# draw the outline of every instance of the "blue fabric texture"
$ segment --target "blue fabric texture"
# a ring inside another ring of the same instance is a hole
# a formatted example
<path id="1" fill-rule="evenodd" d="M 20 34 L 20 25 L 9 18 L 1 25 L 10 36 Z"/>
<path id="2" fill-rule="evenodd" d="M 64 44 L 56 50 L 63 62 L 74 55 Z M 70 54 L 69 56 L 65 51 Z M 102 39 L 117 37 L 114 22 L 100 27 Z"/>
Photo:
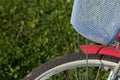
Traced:
<path id="1" fill-rule="evenodd" d="M 104 44 L 108 44 L 112 42 L 115 38 L 120 29 L 120 0 L 74 0 L 73 11 L 72 9 L 71 23 L 77 32 L 79 33 L 88 39 L 98 43 Z"/>

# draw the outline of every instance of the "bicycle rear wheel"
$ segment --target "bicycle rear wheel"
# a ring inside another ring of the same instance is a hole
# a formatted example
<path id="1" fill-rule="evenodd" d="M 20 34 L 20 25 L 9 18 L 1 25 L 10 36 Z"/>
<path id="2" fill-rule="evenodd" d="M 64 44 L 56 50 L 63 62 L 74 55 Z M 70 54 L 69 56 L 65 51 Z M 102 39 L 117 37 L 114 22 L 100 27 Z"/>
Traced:
<path id="1" fill-rule="evenodd" d="M 86 58 L 84 54 L 82 53 L 73 53 L 75 54 L 70 54 L 60 57 L 59 57 L 44 64 L 40 66 L 35 69 L 22 80 L 85 80 L 85 74 L 86 76 L 85 68 L 87 64 L 86 63 Z M 109 70 L 113 68 L 117 65 L 120 59 L 116 57 L 104 55 L 96 54 L 92 54 L 88 55 L 88 61 L 89 71 L 88 76 L 89 80 L 104 80 L 108 77 L 109 73 Z"/>

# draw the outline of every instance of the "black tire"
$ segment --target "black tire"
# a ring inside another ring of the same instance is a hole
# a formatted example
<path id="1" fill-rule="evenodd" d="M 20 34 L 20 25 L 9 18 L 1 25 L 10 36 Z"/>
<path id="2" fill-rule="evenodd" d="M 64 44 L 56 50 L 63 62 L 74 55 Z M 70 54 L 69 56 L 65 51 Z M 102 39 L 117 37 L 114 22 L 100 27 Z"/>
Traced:
<path id="1" fill-rule="evenodd" d="M 45 80 L 47 76 L 48 77 L 49 75 L 47 74 L 52 73 L 53 75 L 55 74 L 69 69 L 78 67 L 82 67 L 86 66 L 86 63 L 83 62 L 86 62 L 86 58 L 84 54 L 82 53 L 73 53 L 75 54 L 70 54 L 63 56 L 59 57 L 44 64 L 40 66 L 35 69 L 22 80 Z M 111 56 L 96 54 L 90 54 L 92 55 L 88 55 L 88 65 L 91 66 L 99 66 L 108 67 L 110 69 L 117 65 L 120 59 L 120 58 L 115 57 Z M 54 71 L 53 73 L 51 72 Z"/>

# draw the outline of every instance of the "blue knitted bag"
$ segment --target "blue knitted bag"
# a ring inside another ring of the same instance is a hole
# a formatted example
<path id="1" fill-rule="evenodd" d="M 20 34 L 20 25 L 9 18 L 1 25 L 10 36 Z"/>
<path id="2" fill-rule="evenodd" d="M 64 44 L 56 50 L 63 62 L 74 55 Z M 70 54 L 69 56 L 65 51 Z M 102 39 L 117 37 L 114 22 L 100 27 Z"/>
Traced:
<path id="1" fill-rule="evenodd" d="M 112 42 L 115 38 L 120 29 L 120 0 L 74 0 L 73 11 L 72 9 L 71 23 L 77 32 L 79 33 L 88 39 L 98 43 L 104 44 L 108 44 Z"/>

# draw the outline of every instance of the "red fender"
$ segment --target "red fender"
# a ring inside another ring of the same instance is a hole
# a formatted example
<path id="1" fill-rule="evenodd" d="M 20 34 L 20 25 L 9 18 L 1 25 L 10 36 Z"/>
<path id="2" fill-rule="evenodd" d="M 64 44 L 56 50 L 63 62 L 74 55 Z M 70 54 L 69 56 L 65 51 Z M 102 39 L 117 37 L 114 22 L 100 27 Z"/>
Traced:
<path id="1" fill-rule="evenodd" d="M 120 51 L 114 48 L 104 46 L 96 45 L 88 45 L 88 47 L 85 45 L 80 45 L 80 47 L 84 54 L 88 53 L 89 54 L 100 54 L 112 56 L 120 58 Z"/>

